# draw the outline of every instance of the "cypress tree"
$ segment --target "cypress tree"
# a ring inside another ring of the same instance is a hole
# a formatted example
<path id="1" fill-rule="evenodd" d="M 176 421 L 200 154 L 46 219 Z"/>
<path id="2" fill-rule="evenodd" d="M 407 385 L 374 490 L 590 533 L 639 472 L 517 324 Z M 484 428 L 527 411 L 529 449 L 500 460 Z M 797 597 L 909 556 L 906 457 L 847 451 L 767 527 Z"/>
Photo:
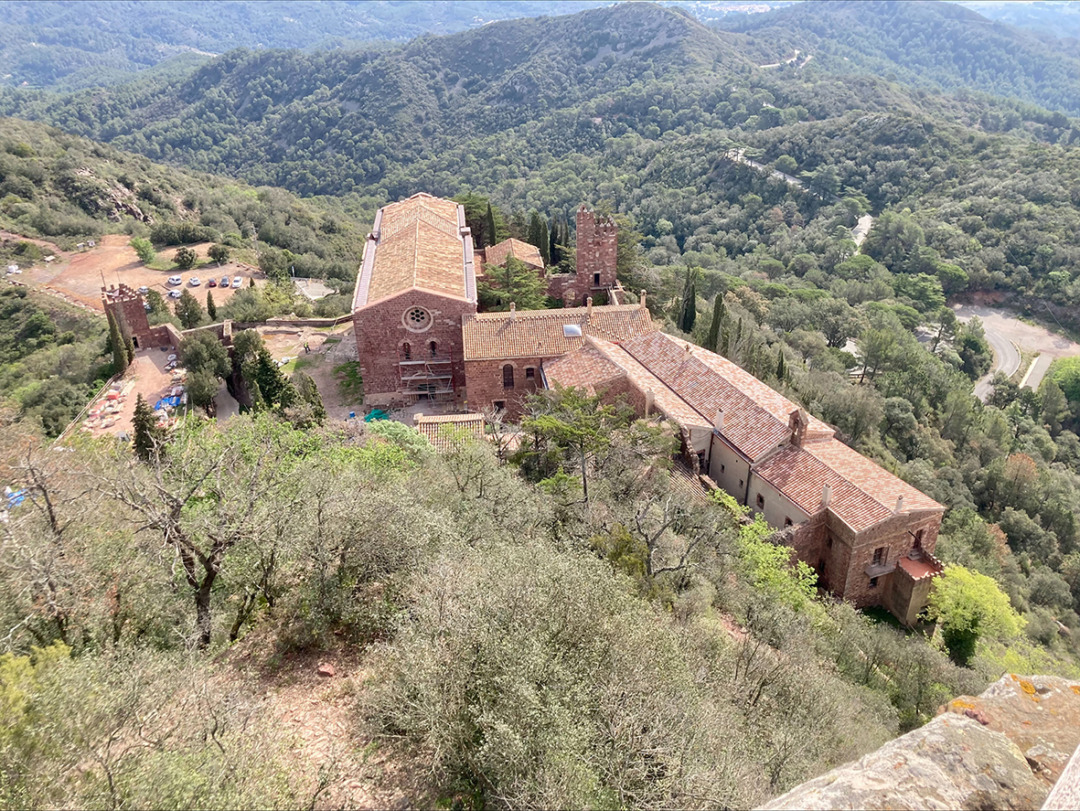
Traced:
<path id="1" fill-rule="evenodd" d="M 124 334 L 124 347 L 128 366 L 129 365 L 134 362 L 135 356 L 135 349 L 133 340 L 130 335 Z"/>
<path id="2" fill-rule="evenodd" d="M 781 347 L 779 354 L 776 370 L 776 376 L 779 381 L 784 381 L 787 373 L 786 369 L 784 353 Z"/>
<path id="3" fill-rule="evenodd" d="M 545 266 L 546 267 L 551 265 L 551 259 L 550 242 L 547 222 L 541 219 L 540 224 L 540 237 L 537 246 L 540 250 L 541 255 Z"/>
<path id="4" fill-rule="evenodd" d="M 141 394 L 138 394 L 132 421 L 133 427 L 133 443 L 135 452 L 142 461 L 149 461 L 158 451 L 158 447 L 163 437 L 161 430 L 158 427 L 152 410 Z"/>
<path id="5" fill-rule="evenodd" d="M 216 322 L 217 318 L 217 314 L 216 305 L 213 298 L 212 292 L 209 288 L 207 291 L 206 310 L 209 317 L 212 322 Z"/>
<path id="6" fill-rule="evenodd" d="M 736 329 L 731 344 L 732 349 L 737 352 L 739 344 L 741 340 L 743 323 L 741 318 L 739 318 L 736 323 Z"/>
<path id="7" fill-rule="evenodd" d="M 725 307 L 723 293 L 719 292 L 715 297 L 712 319 L 708 335 L 707 347 L 713 351 L 719 351 L 718 348 Z"/>
<path id="8" fill-rule="evenodd" d="M 121 374 L 127 367 L 128 363 L 125 345 L 117 322 L 111 311 L 107 311 L 107 317 L 109 328 L 108 342 L 113 356 L 113 374 Z"/>
<path id="9" fill-rule="evenodd" d="M 696 319 L 696 286 L 692 271 L 689 267 L 687 270 L 683 296 L 683 304 L 679 324 L 679 328 L 685 333 L 691 333 Z"/>
<path id="10" fill-rule="evenodd" d="M 485 247 L 496 244 L 497 240 L 496 228 L 494 214 L 492 207 L 489 200 L 484 221 L 484 233 L 483 237 L 485 242 Z"/>
<path id="11" fill-rule="evenodd" d="M 541 242 L 544 236 L 543 231 L 543 221 L 539 214 L 534 210 L 530 214 L 526 241 L 539 249 L 542 255 L 546 246 Z"/>
<path id="12" fill-rule="evenodd" d="M 553 216 L 551 222 L 549 240 L 549 255 L 550 259 L 549 264 L 553 265 L 557 265 L 561 258 L 561 254 L 559 246 L 560 230 L 560 225 L 558 217 Z"/>

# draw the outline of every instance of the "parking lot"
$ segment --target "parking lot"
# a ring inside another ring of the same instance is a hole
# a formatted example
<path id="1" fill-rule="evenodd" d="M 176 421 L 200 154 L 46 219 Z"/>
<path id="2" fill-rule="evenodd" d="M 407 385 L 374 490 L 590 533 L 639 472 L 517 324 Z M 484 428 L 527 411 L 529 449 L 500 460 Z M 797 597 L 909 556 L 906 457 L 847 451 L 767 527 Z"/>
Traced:
<path id="1" fill-rule="evenodd" d="M 177 289 L 191 289 L 201 303 L 205 302 L 208 279 L 214 278 L 218 280 L 227 275 L 230 280 L 239 275 L 245 288 L 255 271 L 250 266 L 229 261 L 219 268 L 214 265 L 187 271 L 158 271 L 144 266 L 128 243 L 131 239 L 125 235 L 107 235 L 92 249 L 60 255 L 50 264 L 40 264 L 22 272 L 20 282 L 32 286 L 40 285 L 45 289 L 103 313 L 100 295 L 101 287 L 123 283 L 135 289 L 142 287 L 156 290 L 166 297 L 172 288 L 167 282 L 170 276 L 181 275 L 184 284 Z M 214 302 L 220 307 L 236 292 L 232 287 L 224 288 L 213 288 Z M 210 242 L 191 246 L 201 259 L 205 259 Z M 159 252 L 159 256 L 170 263 L 177 249 L 171 248 Z M 192 289 L 188 283 L 191 276 L 198 276 L 202 284 Z M 264 280 L 256 280 L 258 286 Z"/>

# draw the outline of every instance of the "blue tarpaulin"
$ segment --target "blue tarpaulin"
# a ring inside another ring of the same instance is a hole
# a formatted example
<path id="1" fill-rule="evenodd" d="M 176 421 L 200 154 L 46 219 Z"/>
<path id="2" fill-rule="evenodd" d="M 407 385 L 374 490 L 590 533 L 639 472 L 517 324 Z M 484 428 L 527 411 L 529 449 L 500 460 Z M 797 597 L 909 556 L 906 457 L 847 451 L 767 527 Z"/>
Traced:
<path id="1" fill-rule="evenodd" d="M 179 406 L 181 402 L 181 396 L 172 396 L 170 397 L 166 397 L 159 400 L 155 403 L 154 409 L 159 410 L 166 406 L 169 406 L 175 408 Z"/>
<path id="2" fill-rule="evenodd" d="M 22 504 L 26 497 L 26 491 L 24 490 L 10 491 L 5 493 L 8 509 L 12 509 Z"/>

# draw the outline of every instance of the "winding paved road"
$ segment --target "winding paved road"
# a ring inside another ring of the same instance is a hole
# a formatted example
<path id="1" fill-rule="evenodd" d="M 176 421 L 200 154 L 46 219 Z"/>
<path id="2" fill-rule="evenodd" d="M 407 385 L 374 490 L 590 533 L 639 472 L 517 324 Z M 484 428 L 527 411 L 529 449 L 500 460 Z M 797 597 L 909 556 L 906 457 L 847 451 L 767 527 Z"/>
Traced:
<path id="1" fill-rule="evenodd" d="M 1053 333 L 1042 327 L 1023 322 L 1010 311 L 977 305 L 957 305 L 953 308 L 959 320 L 966 321 L 973 317 L 978 317 L 982 323 L 987 339 L 994 351 L 995 363 L 990 373 L 979 380 L 975 386 L 975 394 L 984 402 L 992 390 L 990 383 L 995 373 L 1000 371 L 1011 377 L 1019 369 L 1021 361 L 1021 347 L 1026 351 L 1039 354 L 1022 382 L 1025 388 L 1037 389 L 1054 358 L 1080 355 L 1080 346 L 1067 338 Z"/>

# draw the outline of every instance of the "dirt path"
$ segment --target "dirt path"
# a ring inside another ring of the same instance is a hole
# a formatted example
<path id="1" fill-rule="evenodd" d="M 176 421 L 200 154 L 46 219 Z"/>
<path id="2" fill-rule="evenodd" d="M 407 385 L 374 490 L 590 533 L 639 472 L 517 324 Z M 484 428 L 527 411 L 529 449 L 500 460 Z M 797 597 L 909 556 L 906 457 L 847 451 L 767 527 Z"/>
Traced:
<path id="1" fill-rule="evenodd" d="M 226 657 L 227 669 L 221 677 L 231 681 L 239 676 L 265 703 L 266 712 L 295 739 L 292 754 L 295 773 L 309 798 L 315 791 L 318 779 L 324 780 L 324 788 L 314 805 L 314 809 L 402 809 L 433 806 L 435 798 L 427 781 L 428 764 L 414 760 L 373 738 L 370 731 L 364 728 L 359 707 L 369 674 L 364 669 L 364 656 L 353 648 L 314 654 L 273 655 L 274 644 L 257 632 L 241 641 Z"/>

